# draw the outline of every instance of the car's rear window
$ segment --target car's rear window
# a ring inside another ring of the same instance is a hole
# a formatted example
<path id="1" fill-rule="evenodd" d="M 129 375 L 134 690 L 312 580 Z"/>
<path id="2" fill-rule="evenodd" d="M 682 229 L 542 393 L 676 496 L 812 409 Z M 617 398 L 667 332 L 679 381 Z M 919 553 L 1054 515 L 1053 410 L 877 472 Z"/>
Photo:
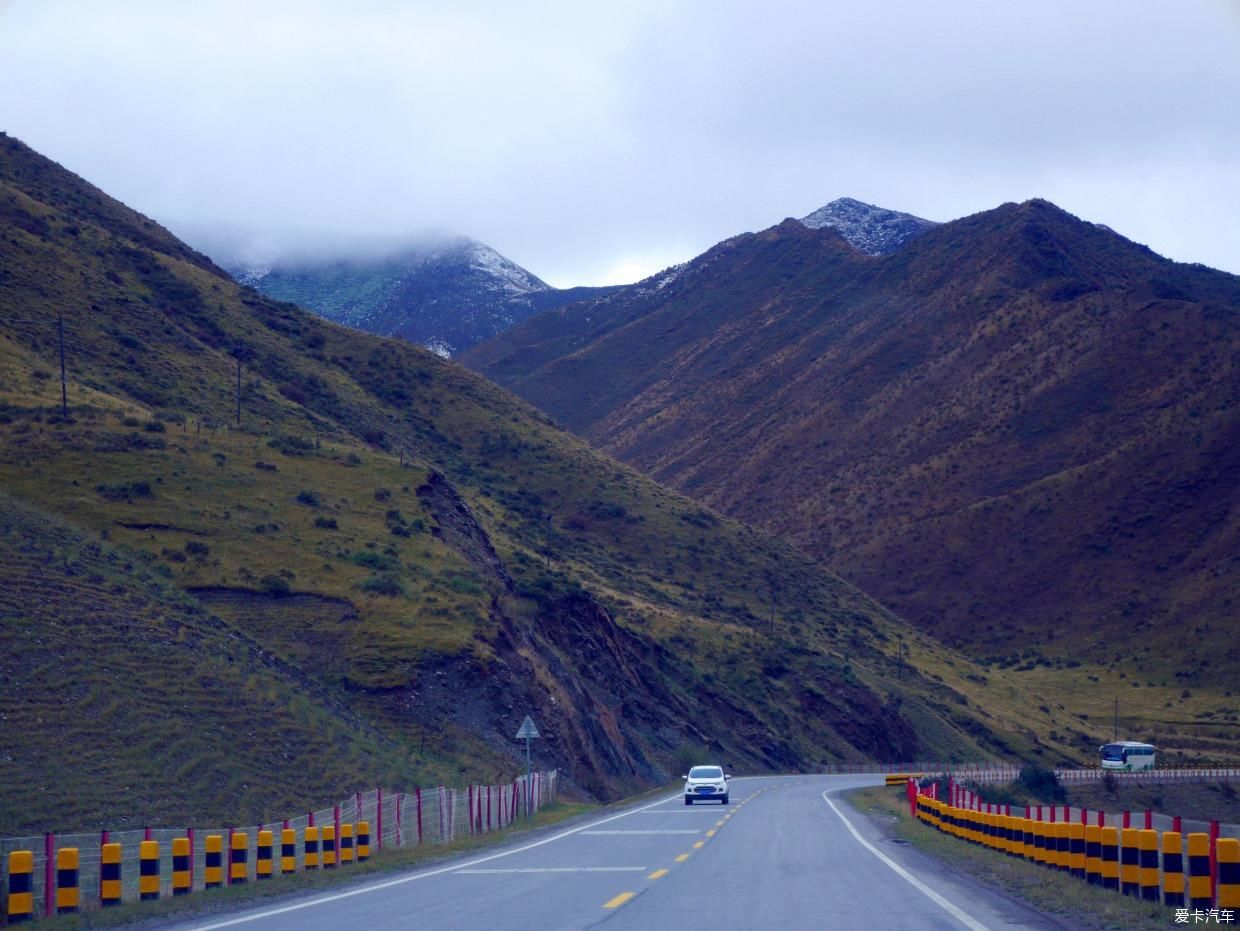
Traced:
<path id="1" fill-rule="evenodd" d="M 714 766 L 698 766 L 691 769 L 689 775 L 692 778 L 718 778 L 722 776 L 722 768 Z"/>

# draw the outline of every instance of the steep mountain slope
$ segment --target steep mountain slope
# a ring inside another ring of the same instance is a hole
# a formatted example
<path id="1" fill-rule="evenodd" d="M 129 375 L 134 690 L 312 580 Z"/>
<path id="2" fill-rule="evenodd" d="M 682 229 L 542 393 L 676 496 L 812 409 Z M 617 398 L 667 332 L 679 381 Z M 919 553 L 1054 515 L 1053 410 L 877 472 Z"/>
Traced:
<path id="1" fill-rule="evenodd" d="M 845 197 L 837 199 L 800 219 L 802 224 L 812 229 L 834 228 L 857 250 L 869 255 L 886 255 L 896 251 L 939 224 L 909 214 L 878 207 Z"/>
<path id="2" fill-rule="evenodd" d="M 234 277 L 271 297 L 313 309 L 330 320 L 380 335 L 404 337 L 446 357 L 455 354 L 503 330 L 534 313 L 607 292 L 608 288 L 554 289 L 483 243 L 464 237 L 455 237 L 380 258 L 318 259 L 291 260 L 257 266 L 233 267 Z"/>
<path id="3" fill-rule="evenodd" d="M 720 510 L 782 535 L 936 635 L 980 655 L 1027 666 L 1045 656 L 1138 672 L 1149 684 L 1222 684 L 1230 679 L 1240 646 L 1231 618 L 1240 586 L 1236 493 L 1240 483 L 1240 379 L 1237 374 L 1240 279 L 1207 268 L 1170 262 L 1104 228 L 1078 220 L 1046 202 L 1031 200 L 939 226 L 885 258 L 858 255 L 829 230 L 812 231 L 795 222 L 727 241 L 693 262 L 661 291 L 627 292 L 536 318 L 473 352 L 466 360 L 608 451 Z M 1185 635 L 1197 646 L 1184 656 Z"/>
<path id="4" fill-rule="evenodd" d="M 353 721 L 357 741 L 337 743 L 357 761 L 332 772 L 373 784 L 389 775 L 390 751 L 405 764 L 405 780 L 489 778 L 520 765 L 511 735 L 527 712 L 542 730 L 537 762 L 565 769 L 572 785 L 600 797 L 658 782 L 694 748 L 750 770 L 807 768 L 831 759 L 973 756 L 988 752 L 1073 756 L 1094 741 L 1058 708 L 1044 704 L 1002 674 L 985 675 L 777 540 L 719 516 L 597 453 L 491 383 L 406 342 L 354 332 L 246 289 L 85 183 L 11 138 L 0 141 L 0 511 L 13 530 L 1 536 L 7 584 L 42 599 L 35 609 L 23 594 L 0 609 L 10 679 L 0 703 L 5 718 L 80 734 L 72 743 L 0 731 L 15 782 L 79 768 L 92 733 L 89 760 L 118 774 L 81 809 L 83 820 L 133 813 L 134 756 L 123 744 L 136 707 L 164 717 L 142 738 L 157 747 L 161 727 L 187 736 L 178 754 L 145 761 L 142 785 L 180 819 L 232 817 L 261 798 L 244 787 L 274 780 L 270 796 L 295 807 L 322 802 L 320 781 L 277 775 L 316 752 L 315 721 Z M 167 692 L 162 655 L 188 637 L 176 688 L 207 697 L 220 745 L 271 746 L 226 763 L 249 779 L 232 797 L 195 798 L 172 784 L 205 753 L 199 708 L 150 698 Z M 91 727 L 72 723 L 83 707 L 18 675 L 48 663 L 49 651 L 87 682 L 105 681 L 109 703 L 90 705 Z M 0 831 L 49 825 L 76 786 L 66 779 L 33 796 Z M 305 754 L 277 753 L 278 738 L 246 723 L 245 690 L 268 696 L 271 722 L 287 743 L 305 739 Z M 60 414 L 56 315 L 62 312 L 70 410 Z M 105 637 L 89 631 L 127 613 L 146 624 Z M 40 522 L 57 529 L 30 551 L 22 543 Z M 91 209 L 61 210 L 45 191 L 73 205 L 103 204 L 96 223 Z M 215 660 L 232 655 L 237 673 L 221 677 Z"/>

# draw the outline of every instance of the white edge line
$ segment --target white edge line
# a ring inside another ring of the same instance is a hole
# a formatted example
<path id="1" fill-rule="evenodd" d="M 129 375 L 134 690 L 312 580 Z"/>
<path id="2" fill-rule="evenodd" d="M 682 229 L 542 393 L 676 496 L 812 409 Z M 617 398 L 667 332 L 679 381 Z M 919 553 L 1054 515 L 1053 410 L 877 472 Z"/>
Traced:
<path id="1" fill-rule="evenodd" d="M 828 791 L 822 792 L 822 798 L 841 820 L 857 842 L 867 849 L 902 878 L 912 885 L 972 931 L 988 931 L 987 927 L 972 917 L 919 880 L 864 839 L 847 818 L 828 796 Z"/>
<path id="2" fill-rule="evenodd" d="M 550 873 L 575 873 L 579 872 L 594 873 L 625 872 L 643 872 L 649 870 L 650 866 L 632 866 L 630 867 L 575 867 L 519 868 L 505 869 L 501 868 L 479 869 L 459 869 L 454 872 L 459 875 Z"/>
<path id="3" fill-rule="evenodd" d="M 448 873 L 457 872 L 470 867 L 538 847 L 636 813 L 650 809 L 681 797 L 678 792 L 670 797 L 664 797 L 642 807 L 628 811 L 515 848 L 453 865 L 420 872 L 394 879 L 367 885 L 351 890 L 281 907 L 253 913 L 210 924 L 194 926 L 194 931 L 207 931 L 239 925 L 317 906 Z"/>

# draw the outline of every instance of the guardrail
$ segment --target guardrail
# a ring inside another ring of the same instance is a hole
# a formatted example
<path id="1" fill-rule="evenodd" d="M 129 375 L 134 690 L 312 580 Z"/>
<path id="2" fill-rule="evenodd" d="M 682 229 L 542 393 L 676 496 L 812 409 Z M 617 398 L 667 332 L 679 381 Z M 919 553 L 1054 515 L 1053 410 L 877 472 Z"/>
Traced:
<path id="1" fill-rule="evenodd" d="M 1108 775 L 1129 783 L 1199 783 L 1240 780 L 1240 767 L 1173 767 L 1129 772 L 1092 767 L 1070 768 L 1064 767 L 1053 770 L 1062 784 L 1078 784 L 1096 781 Z M 999 764 L 976 766 L 968 764 L 921 770 L 927 772 L 950 774 L 960 781 L 972 781 L 985 784 L 1016 781 L 1022 768 L 1009 764 Z"/>
<path id="2" fill-rule="evenodd" d="M 1230 914 L 1221 920 L 1233 921 L 1240 906 L 1240 826 L 1172 818 L 1168 830 L 1158 829 L 1154 812 L 1144 811 L 1144 828 L 1133 825 L 1129 811 L 1121 816 L 1067 806 L 1011 806 L 985 802 L 961 786 L 950 785 L 948 799 L 940 800 L 920 791 L 912 778 L 908 782 L 911 810 L 915 818 L 949 835 L 1073 875 L 1095 885 L 1176 908 L 1176 922 L 1186 921 L 1203 910 Z M 1206 826 L 1204 831 L 1183 831 L 1195 825 Z M 1224 826 L 1233 836 L 1224 836 Z"/>
<path id="3" fill-rule="evenodd" d="M 366 860 L 385 847 L 403 847 L 450 842 L 458 837 L 501 830 L 555 798 L 559 779 L 557 771 L 522 776 L 506 785 L 417 788 L 407 792 L 378 789 L 357 793 L 331 807 L 280 821 L 244 827 L 133 830 L 84 834 L 51 834 L 0 839 L 0 855 L 7 870 L 0 886 L 4 915 L 10 924 L 38 917 L 187 894 L 230 885 L 267 881 L 296 871 L 340 869 Z"/>

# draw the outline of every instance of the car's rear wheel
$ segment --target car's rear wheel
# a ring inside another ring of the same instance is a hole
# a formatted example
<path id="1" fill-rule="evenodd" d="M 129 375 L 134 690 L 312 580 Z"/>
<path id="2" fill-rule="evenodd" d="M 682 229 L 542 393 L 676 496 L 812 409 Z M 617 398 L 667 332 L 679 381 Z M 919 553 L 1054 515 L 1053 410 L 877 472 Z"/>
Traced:
<path id="1" fill-rule="evenodd" d="M 729 804 L 729 798 L 727 795 L 723 796 L 721 800 L 722 804 L 726 806 L 727 805 Z"/>
<path id="2" fill-rule="evenodd" d="M 685 805 L 692 805 L 693 801 L 690 797 L 686 797 L 685 800 Z"/>

